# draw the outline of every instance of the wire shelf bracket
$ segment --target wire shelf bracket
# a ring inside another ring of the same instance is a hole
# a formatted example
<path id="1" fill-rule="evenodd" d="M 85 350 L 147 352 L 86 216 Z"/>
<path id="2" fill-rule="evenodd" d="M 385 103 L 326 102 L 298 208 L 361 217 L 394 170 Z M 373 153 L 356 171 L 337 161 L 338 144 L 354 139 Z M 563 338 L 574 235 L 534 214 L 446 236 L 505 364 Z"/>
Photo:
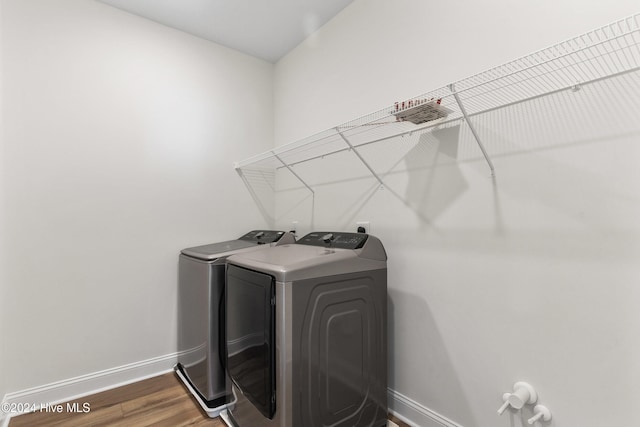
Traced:
<path id="1" fill-rule="evenodd" d="M 349 141 L 344 135 L 337 127 L 336 130 L 337 133 L 348 146 L 350 151 L 352 151 L 376 179 L 380 184 L 382 189 L 384 187 L 384 183 L 377 173 L 373 169 L 366 161 L 357 150 Z"/>
<path id="2" fill-rule="evenodd" d="M 294 171 L 290 165 L 283 161 L 281 157 L 272 150 L 271 152 L 276 159 L 292 174 L 313 194 L 315 194 L 314 190 Z"/>
<path id="3" fill-rule="evenodd" d="M 470 120 L 465 108 L 458 95 L 455 89 L 455 84 L 453 83 L 448 86 L 455 99 L 457 104 L 464 119 L 472 133 L 483 155 L 489 166 L 491 172 L 491 176 L 495 176 L 495 169 L 493 164 L 474 126 Z"/>

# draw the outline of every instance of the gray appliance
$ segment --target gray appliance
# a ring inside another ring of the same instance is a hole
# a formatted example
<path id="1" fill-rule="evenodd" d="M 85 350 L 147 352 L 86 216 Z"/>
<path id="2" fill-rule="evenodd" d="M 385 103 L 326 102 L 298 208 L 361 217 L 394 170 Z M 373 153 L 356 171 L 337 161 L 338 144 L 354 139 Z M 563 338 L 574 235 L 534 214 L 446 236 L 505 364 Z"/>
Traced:
<path id="1" fill-rule="evenodd" d="M 178 362 L 175 368 L 177 374 L 210 417 L 217 417 L 220 411 L 226 407 L 228 392 L 224 367 L 224 307 L 225 261 L 229 255 L 259 250 L 280 244 L 287 244 L 295 241 L 293 234 L 281 231 L 261 230 L 253 230 L 237 239 L 182 250 L 179 259 L 178 296 Z"/>
<path id="2" fill-rule="evenodd" d="M 236 402 L 220 414 L 228 425 L 242 427 L 322 427 L 387 426 L 387 258 L 383 245 L 376 237 L 360 233 L 316 232 L 306 235 L 295 243 L 276 247 L 268 251 L 247 253 L 230 256 L 227 260 L 226 319 L 227 358 L 227 372 L 231 380 Z"/>

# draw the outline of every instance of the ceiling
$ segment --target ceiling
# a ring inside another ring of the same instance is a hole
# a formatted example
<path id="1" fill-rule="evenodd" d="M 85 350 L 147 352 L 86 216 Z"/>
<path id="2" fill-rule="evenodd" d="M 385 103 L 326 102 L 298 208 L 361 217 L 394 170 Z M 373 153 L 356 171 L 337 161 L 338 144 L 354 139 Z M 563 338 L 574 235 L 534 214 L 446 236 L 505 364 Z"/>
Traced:
<path id="1" fill-rule="evenodd" d="M 273 63 L 276 62 L 352 2 L 354 0 L 98 0 L 104 3 L 134 14 L 203 38 Z"/>

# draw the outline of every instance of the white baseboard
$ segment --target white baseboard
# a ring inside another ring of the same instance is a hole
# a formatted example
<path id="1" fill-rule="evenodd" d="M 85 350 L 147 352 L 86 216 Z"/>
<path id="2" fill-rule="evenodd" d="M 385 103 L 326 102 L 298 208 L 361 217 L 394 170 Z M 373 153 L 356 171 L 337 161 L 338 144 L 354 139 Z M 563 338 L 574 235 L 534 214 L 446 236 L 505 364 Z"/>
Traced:
<path id="1" fill-rule="evenodd" d="M 430 409 L 394 390 L 388 388 L 388 402 L 389 412 L 399 419 L 413 427 L 462 427 L 462 426 Z"/>
<path id="2" fill-rule="evenodd" d="M 33 406 L 38 407 L 42 404 L 57 404 L 125 385 L 172 371 L 178 359 L 178 352 L 105 370 L 15 392 L 7 393 L 1 403 L 6 404 L 20 404 L 14 406 L 18 408 Z M 11 417 L 19 415 L 21 413 L 8 413 L 0 412 L 0 427 L 7 427 Z"/>
<path id="3" fill-rule="evenodd" d="M 38 407 L 42 404 L 57 404 L 153 377 L 172 371 L 178 359 L 178 353 L 158 357 L 113 368 L 65 380 L 6 394 L 1 403 L 34 405 Z M 392 389 L 388 389 L 388 400 L 389 412 L 407 424 L 417 427 L 462 427 L 462 426 Z M 19 413 L 7 414 L 0 411 L 0 427 L 7 427 L 11 417 L 19 415 Z"/>

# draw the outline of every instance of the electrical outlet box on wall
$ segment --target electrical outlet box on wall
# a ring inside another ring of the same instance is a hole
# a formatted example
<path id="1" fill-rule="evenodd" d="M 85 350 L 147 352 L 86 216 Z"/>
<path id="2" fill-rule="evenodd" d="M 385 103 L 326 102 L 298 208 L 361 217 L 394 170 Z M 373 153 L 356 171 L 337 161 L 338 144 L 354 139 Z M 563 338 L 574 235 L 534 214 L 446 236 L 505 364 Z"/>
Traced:
<path id="1" fill-rule="evenodd" d="M 371 226 L 369 221 L 360 221 L 356 222 L 356 232 L 360 232 L 370 234 L 371 232 Z"/>

